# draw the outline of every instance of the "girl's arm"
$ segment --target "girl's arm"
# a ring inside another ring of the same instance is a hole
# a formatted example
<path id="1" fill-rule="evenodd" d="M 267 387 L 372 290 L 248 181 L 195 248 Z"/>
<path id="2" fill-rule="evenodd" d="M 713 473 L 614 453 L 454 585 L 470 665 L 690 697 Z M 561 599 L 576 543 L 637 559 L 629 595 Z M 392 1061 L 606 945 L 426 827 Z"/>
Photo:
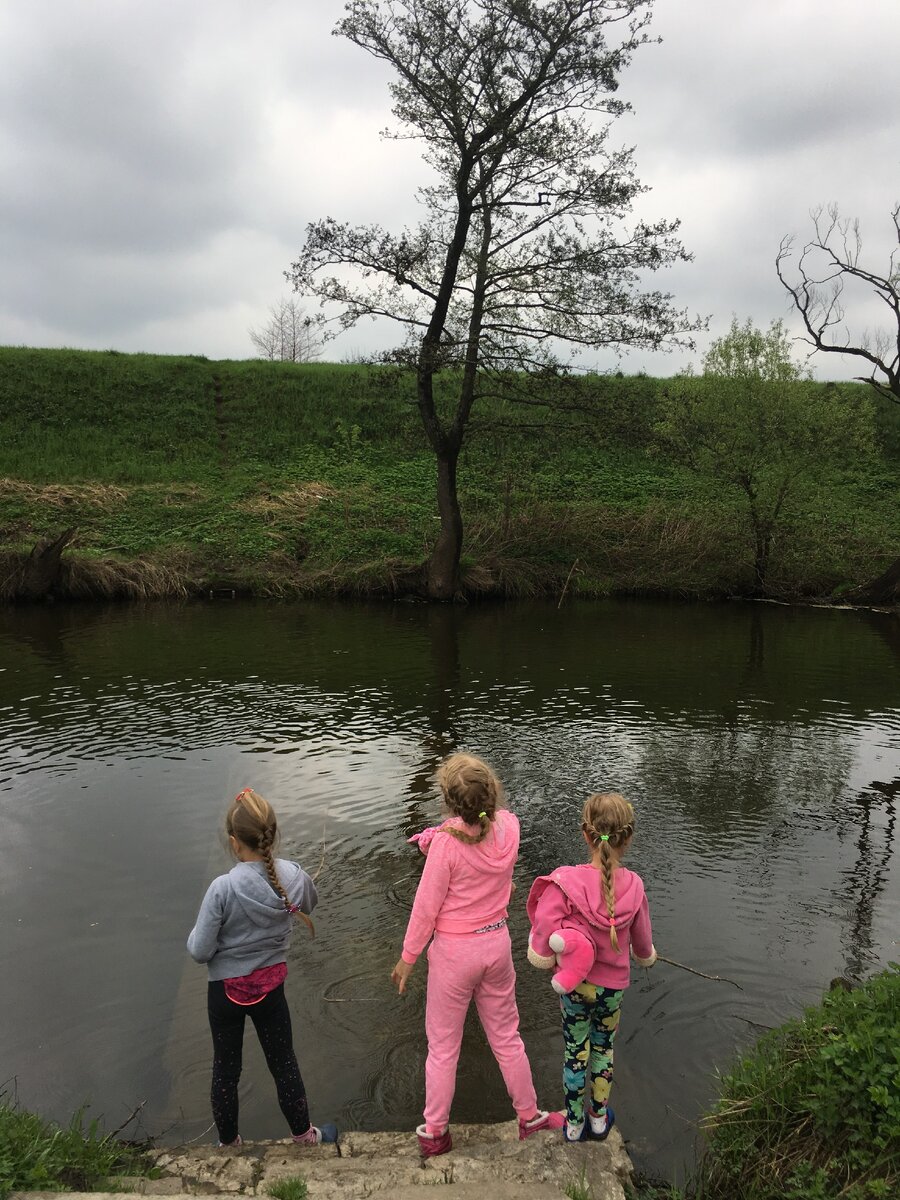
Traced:
<path id="1" fill-rule="evenodd" d="M 532 927 L 529 942 L 528 958 L 532 964 L 545 969 L 550 965 L 556 965 L 555 955 L 549 944 L 549 936 L 560 928 L 569 912 L 568 902 L 560 888 L 551 883 L 544 887 L 534 905 L 529 899 L 529 912 Z"/>
<path id="2" fill-rule="evenodd" d="M 450 880 L 450 863 L 454 840 L 446 835 L 435 840 L 426 858 L 425 865 L 417 890 L 403 945 L 401 960 L 410 965 L 414 964 L 432 936 L 437 916 L 446 898 Z"/>
<path id="3" fill-rule="evenodd" d="M 648 900 L 645 893 L 640 907 L 631 925 L 631 943 L 633 955 L 638 965 L 648 967 L 655 963 L 657 957 L 653 942 Z"/>
<path id="4" fill-rule="evenodd" d="M 317 889 L 312 879 L 304 869 L 298 866 L 298 872 L 294 879 L 289 883 L 286 889 L 291 903 L 297 906 L 302 913 L 311 914 L 317 903 L 318 899 Z"/>
<path id="5" fill-rule="evenodd" d="M 224 920 L 224 895 L 218 878 L 209 887 L 202 903 L 196 923 L 187 940 L 187 949 L 193 959 L 199 963 L 207 963 L 215 955 L 218 945 L 218 936 Z"/>

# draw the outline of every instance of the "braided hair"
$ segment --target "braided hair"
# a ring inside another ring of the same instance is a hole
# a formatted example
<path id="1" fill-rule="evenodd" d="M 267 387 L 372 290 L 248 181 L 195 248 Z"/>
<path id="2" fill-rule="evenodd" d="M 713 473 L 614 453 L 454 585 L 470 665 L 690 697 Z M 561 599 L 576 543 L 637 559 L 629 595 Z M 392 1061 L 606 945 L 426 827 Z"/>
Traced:
<path id="1" fill-rule="evenodd" d="M 635 826 L 634 808 L 620 793 L 609 792 L 592 794 L 585 803 L 582 814 L 582 827 L 595 851 L 599 848 L 600 861 L 599 870 L 603 895 L 610 923 L 610 941 L 615 952 L 620 953 L 615 924 L 614 890 L 613 877 L 616 861 L 612 851 L 622 849 L 633 835 Z"/>
<path id="2" fill-rule="evenodd" d="M 455 754 L 445 759 L 438 769 L 437 780 L 447 806 L 452 814 L 459 817 L 468 825 L 480 825 L 479 833 L 474 835 L 451 826 L 443 825 L 441 831 L 467 844 L 478 844 L 484 839 L 489 830 L 497 809 L 503 800 L 503 788 L 498 777 L 488 764 L 478 757 L 468 754 Z"/>
<path id="3" fill-rule="evenodd" d="M 314 938 L 315 934 L 314 924 L 308 915 L 299 911 L 291 902 L 278 876 L 275 865 L 274 852 L 278 837 L 277 820 L 272 805 L 251 788 L 245 788 L 235 798 L 226 816 L 226 833 L 234 837 L 251 851 L 261 855 L 268 880 L 272 888 L 281 898 L 286 912 L 300 917 L 308 927 Z"/>

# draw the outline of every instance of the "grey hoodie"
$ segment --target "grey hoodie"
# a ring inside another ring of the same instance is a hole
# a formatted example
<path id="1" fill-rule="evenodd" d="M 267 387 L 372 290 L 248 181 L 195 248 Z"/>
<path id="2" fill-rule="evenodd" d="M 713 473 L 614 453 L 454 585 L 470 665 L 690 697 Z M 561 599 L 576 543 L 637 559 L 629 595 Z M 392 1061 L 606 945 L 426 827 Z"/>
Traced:
<path id="1" fill-rule="evenodd" d="M 196 923 L 188 938 L 187 948 L 194 961 L 208 964 L 208 977 L 211 982 L 244 976 L 259 968 L 284 962 L 295 917 L 286 911 L 283 901 L 270 884 L 262 861 L 239 862 L 226 874 L 219 876 L 210 884 L 201 906 Z M 311 913 L 317 902 L 316 888 L 307 873 L 296 863 L 278 858 L 275 862 L 277 875 L 289 898 L 304 913 Z"/>

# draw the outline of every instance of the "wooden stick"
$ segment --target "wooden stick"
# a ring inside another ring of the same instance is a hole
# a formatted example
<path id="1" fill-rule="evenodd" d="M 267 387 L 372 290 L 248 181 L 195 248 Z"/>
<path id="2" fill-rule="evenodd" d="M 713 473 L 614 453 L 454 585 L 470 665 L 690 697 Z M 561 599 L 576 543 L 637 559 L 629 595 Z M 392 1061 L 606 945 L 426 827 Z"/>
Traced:
<path id="1" fill-rule="evenodd" d="M 575 570 L 579 561 L 579 557 L 576 557 L 569 572 L 560 596 L 557 608 L 560 609 L 573 573 Z"/>
<path id="2" fill-rule="evenodd" d="M 770 1031 L 778 1027 L 767 1024 L 761 1023 L 739 1015 L 740 1014 L 733 1014 L 734 1018 L 741 1020 L 750 1025 L 756 1028 Z"/>
<path id="3" fill-rule="evenodd" d="M 367 996 L 363 997 L 349 997 L 348 998 L 323 996 L 324 1002 L 337 1003 L 362 1002 L 378 1003 L 382 1002 L 383 998 Z"/>
<path id="4" fill-rule="evenodd" d="M 119 1127 L 108 1134 L 108 1138 L 113 1139 L 127 1127 L 140 1113 L 148 1101 L 145 1100 L 135 1107 L 130 1115 Z"/>
<path id="5" fill-rule="evenodd" d="M 321 859 L 319 865 L 311 878 L 313 883 L 315 883 L 325 865 L 326 851 L 326 833 L 327 823 L 323 823 L 323 842 Z"/>
<path id="6" fill-rule="evenodd" d="M 744 990 L 742 986 L 734 980 L 716 975 L 710 975 L 660 955 L 657 955 L 657 960 L 679 968 L 709 980 L 729 983 L 736 987 L 740 990 Z"/>

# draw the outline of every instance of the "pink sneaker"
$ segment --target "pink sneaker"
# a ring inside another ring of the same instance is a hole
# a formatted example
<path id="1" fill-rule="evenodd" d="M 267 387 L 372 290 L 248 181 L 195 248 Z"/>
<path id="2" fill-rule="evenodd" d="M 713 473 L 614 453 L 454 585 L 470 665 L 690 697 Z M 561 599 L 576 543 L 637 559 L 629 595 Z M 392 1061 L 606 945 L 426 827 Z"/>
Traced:
<path id="1" fill-rule="evenodd" d="M 547 1112 L 539 1110 L 535 1117 L 528 1121 L 519 1119 L 519 1140 L 523 1140 L 532 1134 L 541 1131 L 553 1131 L 560 1130 L 565 1125 L 565 1118 L 562 1112 Z"/>
<path id="2" fill-rule="evenodd" d="M 218 1142 L 218 1148 L 236 1148 L 242 1146 L 242 1140 L 239 1134 L 233 1141 L 228 1143 Z"/>
<path id="3" fill-rule="evenodd" d="M 443 1154 L 449 1152 L 452 1148 L 452 1140 L 448 1126 L 441 1134 L 429 1134 L 424 1124 L 417 1127 L 416 1131 L 420 1152 L 426 1158 Z"/>
<path id="4" fill-rule="evenodd" d="M 336 1143 L 338 1139 L 338 1130 L 334 1124 L 326 1123 L 321 1127 L 311 1126 L 305 1133 L 298 1135 L 292 1135 L 293 1143 L 300 1145 L 315 1145 Z"/>

